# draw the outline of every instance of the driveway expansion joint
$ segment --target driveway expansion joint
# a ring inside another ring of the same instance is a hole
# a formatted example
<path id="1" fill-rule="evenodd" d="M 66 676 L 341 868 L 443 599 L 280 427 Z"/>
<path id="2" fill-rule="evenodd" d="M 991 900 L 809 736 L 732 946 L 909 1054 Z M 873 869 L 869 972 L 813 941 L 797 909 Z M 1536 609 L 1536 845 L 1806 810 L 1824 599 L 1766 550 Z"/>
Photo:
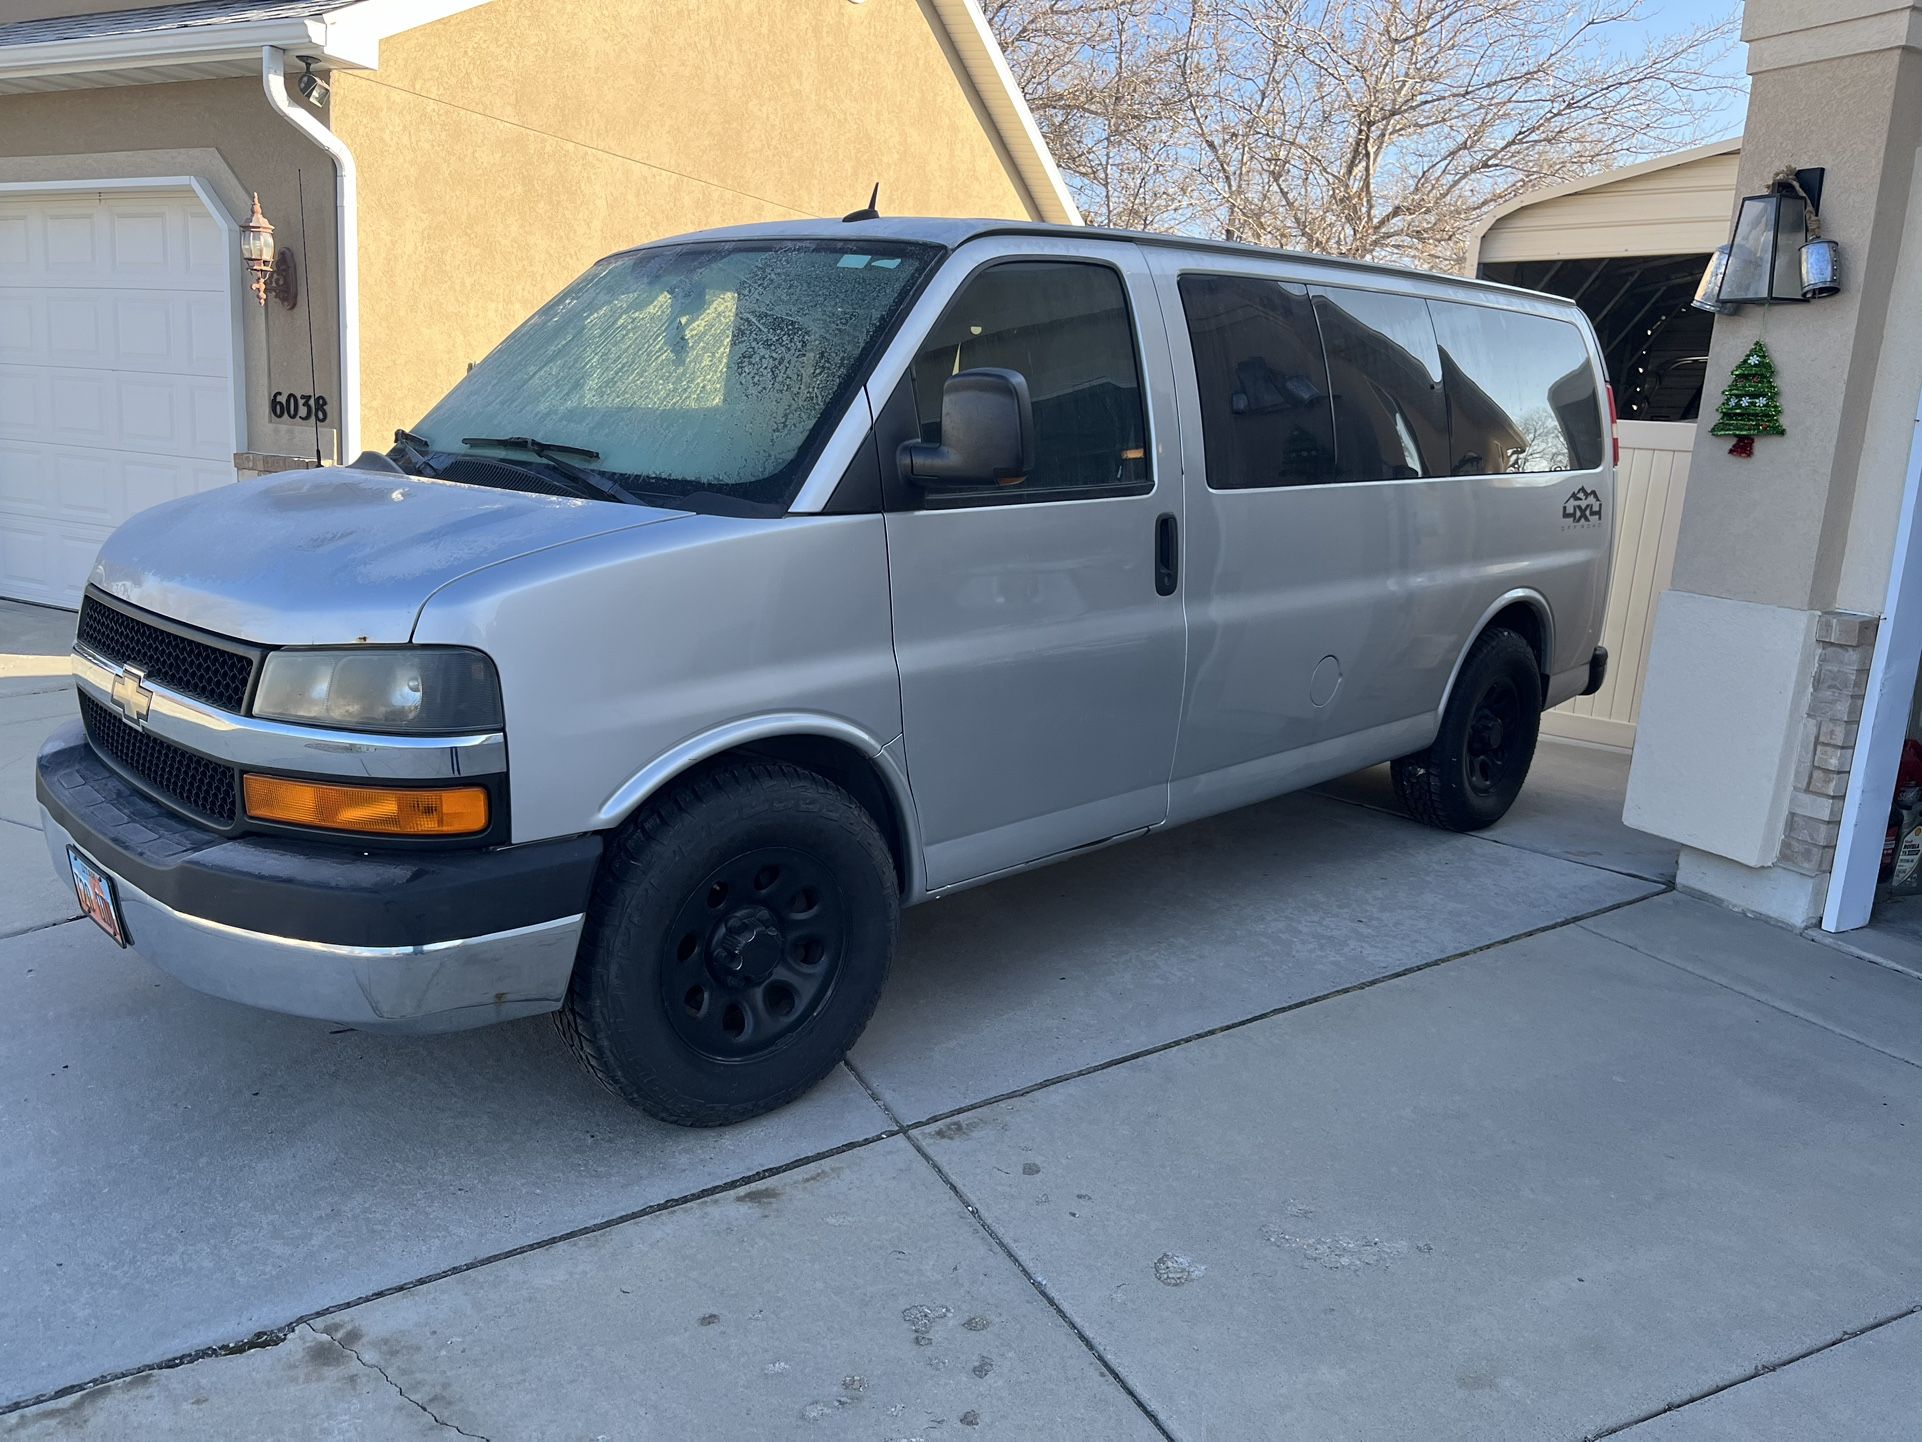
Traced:
<path id="1" fill-rule="evenodd" d="M 1673 884 L 1665 878 L 1608 865 L 1536 846 L 1531 846 L 1478 830 L 1454 834 L 1485 843 L 1552 859 L 1621 877 L 1628 880 L 1641 881 L 1673 889 Z M 1366 799 L 1343 795 L 1310 787 L 1308 794 L 1381 815 L 1412 821 L 1406 810 Z"/>
<path id="2" fill-rule="evenodd" d="M 1910 1058 L 1885 1049 L 1871 1040 L 1767 996 L 1650 951 L 1621 937 L 1597 930 L 1584 924 L 1589 918 L 1581 918 L 1575 923 L 1591 935 L 1620 946 L 1638 955 L 1733 993 L 1777 1012 L 1864 1047 L 1869 1050 L 1911 1067 L 1922 1065 Z M 1887 969 L 1899 975 L 1907 975 L 1894 968 Z"/>
<path id="3" fill-rule="evenodd" d="M 1062 1084 L 1110 1070 L 1194 1043 L 1227 1034 L 1329 1001 L 1367 990 L 1567 927 L 1579 926 L 1615 911 L 1642 904 L 1673 891 L 1674 886 L 1651 882 L 1660 888 L 1413 965 L 1139 1049 L 930 1115 L 910 1123 L 903 1123 L 849 1061 L 848 1069 L 895 1125 L 906 1134 Z"/>
<path id="4" fill-rule="evenodd" d="M 850 1141 L 551 1236 L 530 1241 L 342 1301 L 333 1302 L 272 1328 L 262 1329 L 241 1340 L 204 1346 L 181 1354 L 123 1368 L 14 1400 L 0 1399 L 0 1417 L 81 1393 L 90 1389 L 144 1373 L 168 1370 L 210 1358 L 281 1345 L 299 1328 L 373 1302 L 472 1271 L 772 1179 L 896 1136 L 899 1127 L 891 1126 L 885 1130 Z"/>
<path id="5" fill-rule="evenodd" d="M 448 1422 L 424 1404 L 410 1396 L 378 1363 L 370 1362 L 354 1348 L 320 1326 L 303 1322 L 302 1326 L 328 1341 L 352 1358 L 356 1363 L 377 1373 L 402 1399 L 425 1415 L 438 1426 L 479 1442 L 491 1442 L 486 1437 L 468 1431 L 453 1423 Z"/>
<path id="6" fill-rule="evenodd" d="M 1922 1302 L 1847 1331 L 1795 1354 L 1760 1364 L 1741 1376 L 1711 1386 L 1689 1396 L 1653 1409 L 1626 1421 L 1584 1435 L 1580 1442 L 1601 1442 L 1664 1416 L 1674 1413 L 1816 1356 L 1922 1312 Z"/>
<path id="7" fill-rule="evenodd" d="M 0 932 L 0 940 L 10 940 L 28 936 L 41 932 L 68 925 L 87 918 L 77 914 L 59 918 L 55 920 L 35 924 L 16 931 Z"/>
<path id="8" fill-rule="evenodd" d="M 1174 1442 L 1174 1435 L 1088 1334 L 1074 1319 L 967 1196 L 946 1170 L 934 1159 L 913 1131 L 903 1126 L 893 1110 L 848 1058 L 842 1064 L 898 1129 L 901 1136 L 954 1197 L 991 1243 L 1083 1346 L 1095 1362 L 1164 1440 Z"/>

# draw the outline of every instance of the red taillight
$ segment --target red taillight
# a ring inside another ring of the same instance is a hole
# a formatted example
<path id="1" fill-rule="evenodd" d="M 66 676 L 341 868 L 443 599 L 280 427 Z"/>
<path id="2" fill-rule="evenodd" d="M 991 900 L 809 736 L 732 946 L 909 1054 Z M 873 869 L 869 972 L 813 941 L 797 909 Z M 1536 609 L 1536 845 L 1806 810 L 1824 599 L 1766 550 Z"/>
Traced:
<path id="1" fill-rule="evenodd" d="M 1614 389 L 1611 384 L 1606 387 L 1612 444 L 1612 460 L 1614 465 L 1620 467 L 1621 445 L 1619 425 L 1619 417 Z"/>

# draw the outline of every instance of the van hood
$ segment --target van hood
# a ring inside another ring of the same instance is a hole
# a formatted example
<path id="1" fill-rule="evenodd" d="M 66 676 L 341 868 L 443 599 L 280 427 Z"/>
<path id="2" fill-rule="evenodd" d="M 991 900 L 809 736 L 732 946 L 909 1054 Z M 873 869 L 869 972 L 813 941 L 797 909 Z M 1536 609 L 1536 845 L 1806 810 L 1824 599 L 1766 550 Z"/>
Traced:
<path id="1" fill-rule="evenodd" d="M 484 567 L 582 539 L 680 519 L 688 513 L 612 502 L 526 494 L 436 480 L 333 467 L 286 473 L 199 493 L 140 512 L 115 531 L 98 554 L 90 583 L 120 599 L 163 616 L 235 638 L 276 645 L 407 642 L 426 598 L 446 583 Z"/>

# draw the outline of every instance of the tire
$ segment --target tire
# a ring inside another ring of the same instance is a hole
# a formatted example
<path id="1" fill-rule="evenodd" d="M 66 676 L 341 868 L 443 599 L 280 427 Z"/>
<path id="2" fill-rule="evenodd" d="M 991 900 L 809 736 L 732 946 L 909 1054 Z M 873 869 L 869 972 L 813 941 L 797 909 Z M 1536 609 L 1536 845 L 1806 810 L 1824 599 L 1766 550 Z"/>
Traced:
<path id="1" fill-rule="evenodd" d="M 569 991 L 556 1021 L 579 1061 L 615 1094 L 659 1119 L 686 1126 L 721 1126 L 777 1108 L 810 1089 L 845 1056 L 872 1016 L 890 965 L 898 933 L 899 897 L 894 864 L 873 819 L 849 794 L 817 774 L 783 763 L 750 761 L 718 765 L 683 779 L 652 801 L 611 839 L 594 891 Z"/>
<path id="2" fill-rule="evenodd" d="M 1539 735 L 1542 693 L 1540 666 L 1530 645 L 1516 632 L 1500 628 L 1485 631 L 1474 643 L 1456 679 L 1435 740 L 1427 750 L 1396 760 L 1391 767 L 1396 793 L 1411 816 L 1427 825 L 1455 832 L 1477 831 L 1502 819 L 1518 795 L 1530 767 Z"/>

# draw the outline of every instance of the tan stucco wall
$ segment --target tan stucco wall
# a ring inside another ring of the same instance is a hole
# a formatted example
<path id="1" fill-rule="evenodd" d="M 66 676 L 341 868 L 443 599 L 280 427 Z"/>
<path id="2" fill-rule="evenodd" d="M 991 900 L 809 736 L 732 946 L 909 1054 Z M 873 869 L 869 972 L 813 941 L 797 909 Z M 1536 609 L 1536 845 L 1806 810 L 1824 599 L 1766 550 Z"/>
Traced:
<path id="1" fill-rule="evenodd" d="M 878 179 L 883 211 L 1030 218 L 1035 212 L 930 14 L 915 0 L 494 0 L 488 5 L 383 42 L 379 71 L 338 76 L 331 123 L 355 153 L 361 176 L 363 434 L 368 445 L 417 417 L 524 316 L 599 256 L 631 244 L 704 226 L 844 213 L 861 205 Z"/>
<path id="2" fill-rule="evenodd" d="M 1752 342 L 1764 337 L 1775 360 L 1787 435 L 1757 440 L 1753 459 L 1737 459 L 1709 432 L 1715 409 L 1707 405 L 1697 438 L 1670 590 L 1659 606 L 1625 814 L 1628 823 L 1684 842 L 1677 884 L 1801 925 L 1821 914 L 1843 829 L 1843 788 L 1859 783 L 1874 626 L 1884 607 L 1922 376 L 1922 195 L 1917 184 L 1922 144 L 1922 4 L 1914 0 L 1847 0 L 1840 10 L 1784 0 L 1753 0 L 1744 16 L 1753 84 L 1737 191 L 1759 193 L 1782 167 L 1824 166 L 1823 231 L 1842 245 L 1842 294 L 1806 305 L 1751 306 L 1717 321 L 1708 369 L 1711 397 Z M 1864 825 L 1855 835 L 1870 877 L 1894 765 L 1887 736 L 1875 743 L 1885 779 L 1862 792 Z"/>
<path id="3" fill-rule="evenodd" d="M 1702 429 L 1716 419 L 1713 404 L 1736 361 L 1763 332 L 1778 370 L 1787 436 L 1759 441 L 1753 460 L 1730 458 L 1724 442 L 1698 441 L 1677 549 L 1674 585 L 1698 593 L 1801 609 L 1879 610 L 1916 395 L 1922 386 L 1922 349 L 1916 348 L 1918 234 L 1906 228 L 1922 121 L 1922 55 L 1898 49 L 1804 65 L 1770 75 L 1766 105 L 1753 106 L 1745 135 L 1739 194 L 1758 193 L 1783 166 L 1825 166 L 1823 230 L 1842 246 L 1845 288 L 1840 296 L 1806 305 L 1751 307 L 1716 322 Z M 1844 588 L 1845 550 L 1858 497 L 1876 518 L 1875 537 L 1858 536 L 1880 554 L 1875 565 L 1855 568 Z M 1863 464 L 1871 449 L 1881 460 L 1873 467 Z M 1901 296 L 1910 309 L 1892 312 Z"/>
<path id="4" fill-rule="evenodd" d="M 257 79 L 233 79 L 0 96 L 0 181 L 192 175 L 204 180 L 236 223 L 246 220 L 251 192 L 257 191 L 280 244 L 294 249 L 301 274 L 300 306 L 291 312 L 271 301 L 263 310 L 247 295 L 243 358 L 248 420 L 243 450 L 312 454 L 313 428 L 281 425 L 271 420 L 267 398 L 273 390 L 310 392 L 308 326 L 311 317 L 320 391 L 339 397 L 332 162 L 269 107 Z M 298 197 L 305 188 L 306 240 L 301 241 Z"/>

